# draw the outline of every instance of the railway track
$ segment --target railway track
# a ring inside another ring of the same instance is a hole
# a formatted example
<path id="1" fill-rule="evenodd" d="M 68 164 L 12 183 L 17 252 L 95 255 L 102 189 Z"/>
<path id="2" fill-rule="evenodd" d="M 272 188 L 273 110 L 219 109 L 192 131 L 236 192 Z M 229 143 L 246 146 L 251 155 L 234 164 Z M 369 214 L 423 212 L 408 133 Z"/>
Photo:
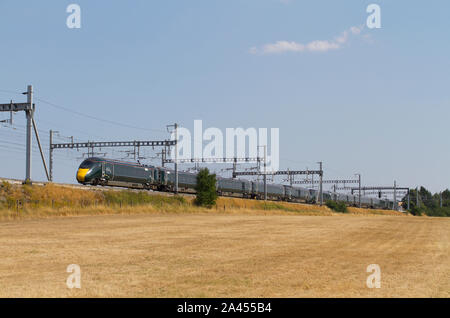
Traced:
<path id="1" fill-rule="evenodd" d="M 51 182 L 37 181 L 33 181 L 32 185 L 40 186 L 44 186 L 48 184 L 52 184 L 60 186 L 67 187 L 84 190 L 111 191 L 121 191 L 126 190 L 135 192 L 139 192 L 144 191 L 151 195 L 161 195 L 172 196 L 175 194 L 171 192 L 156 191 L 152 190 L 127 188 L 123 187 L 101 186 L 85 185 Z M 4 178 L 0 177 L 0 183 L 5 182 L 12 184 L 21 185 L 25 182 L 23 180 L 8 178 Z M 190 193 L 179 192 L 179 195 L 190 197 L 196 196 L 194 194 Z"/>

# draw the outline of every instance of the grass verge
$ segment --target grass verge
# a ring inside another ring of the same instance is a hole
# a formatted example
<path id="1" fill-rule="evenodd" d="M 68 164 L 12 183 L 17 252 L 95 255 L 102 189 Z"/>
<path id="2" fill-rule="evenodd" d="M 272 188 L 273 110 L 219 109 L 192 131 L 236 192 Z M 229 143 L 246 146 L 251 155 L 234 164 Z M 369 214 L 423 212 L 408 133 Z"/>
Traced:
<path id="1" fill-rule="evenodd" d="M 332 215 L 336 213 L 327 206 L 322 206 L 284 202 L 261 201 L 248 199 L 219 197 L 216 205 L 212 208 L 199 207 L 194 204 L 194 197 L 177 195 L 157 194 L 152 192 L 128 190 L 110 190 L 90 188 L 83 189 L 52 184 L 47 184 L 43 186 L 33 185 L 13 185 L 3 181 L 0 187 L 0 220 L 10 220 L 34 218 L 42 218 L 60 216 L 119 214 L 166 213 L 210 213 L 274 215 L 298 214 L 303 215 Z M 372 214 L 403 215 L 400 213 L 392 211 L 349 208 L 350 214 Z"/>

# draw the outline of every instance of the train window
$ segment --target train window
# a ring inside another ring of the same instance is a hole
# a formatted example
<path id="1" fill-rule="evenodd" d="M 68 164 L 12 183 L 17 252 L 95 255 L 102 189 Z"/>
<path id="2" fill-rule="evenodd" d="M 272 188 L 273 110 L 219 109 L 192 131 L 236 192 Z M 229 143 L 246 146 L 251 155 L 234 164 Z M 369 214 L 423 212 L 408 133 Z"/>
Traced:
<path id="1" fill-rule="evenodd" d="M 128 175 L 127 171 L 126 166 L 120 164 L 116 164 L 114 168 L 114 173 L 116 176 L 120 176 L 124 177 Z"/>
<path id="2" fill-rule="evenodd" d="M 133 167 L 133 176 L 137 178 L 143 177 L 141 176 L 144 175 L 144 170 L 143 172 L 140 168 L 136 167 Z"/>

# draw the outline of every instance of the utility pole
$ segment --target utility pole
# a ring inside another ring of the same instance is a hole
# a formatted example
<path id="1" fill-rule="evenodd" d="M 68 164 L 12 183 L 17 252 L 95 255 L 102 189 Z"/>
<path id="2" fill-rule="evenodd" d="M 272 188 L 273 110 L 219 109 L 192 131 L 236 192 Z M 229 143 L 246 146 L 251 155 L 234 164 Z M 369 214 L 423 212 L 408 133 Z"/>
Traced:
<path id="1" fill-rule="evenodd" d="M 396 190 L 396 182 L 394 179 L 394 210 L 397 211 L 398 209 Z"/>
<path id="2" fill-rule="evenodd" d="M 321 161 L 317 163 L 319 163 L 320 177 L 319 187 L 320 203 L 321 207 L 323 204 L 323 182 L 322 184 L 323 178 L 323 162 Z"/>
<path id="3" fill-rule="evenodd" d="M 22 93 L 27 96 L 27 104 L 29 105 L 27 111 L 25 109 L 27 122 L 26 127 L 26 173 L 25 182 L 31 182 L 32 162 L 32 119 L 34 111 L 33 104 L 33 89 L 32 85 L 28 85 L 26 93 Z"/>
<path id="4" fill-rule="evenodd" d="M 443 204 L 442 200 L 443 202 L 442 197 L 442 193 L 441 191 L 439 195 L 440 199 L 440 208 L 444 207 L 443 206 Z"/>
<path id="5" fill-rule="evenodd" d="M 160 153 L 157 153 L 157 155 L 161 155 L 161 167 L 165 167 L 166 159 L 167 150 L 167 146 L 164 146 Z"/>
<path id="6" fill-rule="evenodd" d="M 293 182 L 294 182 L 293 178 L 293 174 L 292 177 L 288 168 L 287 171 L 288 169 L 288 180 L 291 187 L 293 186 Z"/>
<path id="7" fill-rule="evenodd" d="M 53 141 L 53 131 L 54 130 L 50 129 L 49 134 L 49 174 L 50 180 L 48 181 L 52 182 L 53 180 L 53 151 L 52 147 Z"/>
<path id="8" fill-rule="evenodd" d="M 176 142 L 175 147 L 175 192 L 177 195 L 178 191 L 178 165 L 177 161 L 178 157 L 178 124 L 176 123 L 174 124 L 175 130 L 175 138 Z"/>
<path id="9" fill-rule="evenodd" d="M 354 174 L 358 176 L 358 187 L 359 195 L 358 193 L 359 199 L 358 197 L 359 203 L 359 208 L 361 208 L 361 175 L 360 173 L 356 173 L 358 174 Z"/>
<path id="10" fill-rule="evenodd" d="M 165 161 L 167 158 L 168 153 L 168 149 L 166 146 L 163 150 L 163 156 L 164 160 L 162 164 L 162 167 L 165 167 Z"/>
<path id="11" fill-rule="evenodd" d="M 409 212 L 410 208 L 410 189 L 408 189 L 407 200 L 407 209 Z"/>
<path id="12" fill-rule="evenodd" d="M 87 156 L 88 158 L 91 157 L 90 151 L 91 147 L 88 147 L 87 150 Z M 88 144 L 90 144 L 90 142 L 88 139 Z"/>
<path id="13" fill-rule="evenodd" d="M 418 209 L 420 204 L 419 200 L 419 196 L 418 187 L 416 187 L 416 206 Z"/>
<path id="14" fill-rule="evenodd" d="M 178 125 L 179 124 L 175 123 L 172 125 L 167 126 L 170 127 L 174 127 L 175 141 L 175 157 L 174 164 L 175 178 L 175 182 L 174 193 L 177 194 L 178 192 Z"/>
<path id="15" fill-rule="evenodd" d="M 264 200 L 267 200 L 267 169 L 266 171 L 267 163 L 267 145 L 264 145 Z"/>
<path id="16" fill-rule="evenodd" d="M 166 147 L 163 148 L 165 149 L 162 149 L 161 153 L 162 159 L 161 166 L 164 167 L 166 158 Z"/>
<path id="17" fill-rule="evenodd" d="M 173 127 L 174 128 L 175 142 L 175 159 L 173 163 L 174 163 L 175 179 L 174 193 L 177 194 L 178 192 L 178 125 L 179 124 L 175 123 L 172 125 L 167 125 L 167 129 L 169 130 L 169 127 Z"/>
<path id="18" fill-rule="evenodd" d="M 263 145 L 265 146 L 257 146 L 258 152 L 258 159 L 259 157 L 259 148 L 264 148 L 264 169 L 263 174 L 264 192 L 264 200 L 267 200 L 267 171 L 266 169 L 267 165 L 266 160 L 267 162 L 267 145 Z"/>
<path id="19" fill-rule="evenodd" d="M 32 85 L 27 85 L 27 92 L 22 93 L 23 95 L 27 95 L 27 103 L 13 103 L 12 101 L 8 104 L 0 104 L 0 112 L 4 112 L 6 111 L 10 112 L 10 123 L 12 123 L 12 112 L 20 111 L 24 111 L 26 115 L 27 122 L 26 127 L 26 161 L 25 182 L 31 182 L 32 166 L 32 131 L 33 127 L 45 170 L 48 179 L 49 177 L 45 160 L 40 142 L 40 140 L 36 124 L 33 117 L 34 117 L 35 106 L 33 103 L 33 89 Z"/>
<path id="20" fill-rule="evenodd" d="M 49 134 L 50 138 L 49 143 L 49 181 L 52 182 L 53 180 L 53 146 L 52 148 L 53 140 L 53 135 L 54 133 L 58 133 L 58 131 L 54 131 L 50 129 Z M 73 144 L 73 140 L 72 138 L 72 142 Z"/>
<path id="21" fill-rule="evenodd" d="M 32 119 L 32 123 L 34 130 L 40 153 L 43 164 L 47 179 L 48 180 L 50 181 L 50 178 L 45 160 L 45 158 L 40 141 L 39 135 L 36 123 L 33 117 Z"/>

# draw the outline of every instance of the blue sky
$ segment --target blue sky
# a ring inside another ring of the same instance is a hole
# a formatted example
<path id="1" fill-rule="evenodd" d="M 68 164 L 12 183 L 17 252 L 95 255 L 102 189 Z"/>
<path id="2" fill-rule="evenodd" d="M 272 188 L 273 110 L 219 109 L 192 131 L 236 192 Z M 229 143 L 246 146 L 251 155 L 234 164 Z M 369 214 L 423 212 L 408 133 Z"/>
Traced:
<path id="1" fill-rule="evenodd" d="M 395 178 L 400 186 L 424 185 L 434 191 L 450 187 L 450 151 L 448 143 L 450 110 L 450 37 L 450 3 L 446 1 L 309 1 L 289 0 L 164 1 L 45 1 L 1 0 L 0 8 L 0 103 L 25 100 L 25 96 L 12 94 L 26 90 L 26 84 L 33 84 L 37 98 L 89 115 L 148 129 L 135 129 L 94 120 L 71 113 L 36 100 L 36 117 L 45 147 L 48 147 L 48 130 L 52 128 L 80 140 L 123 140 L 168 138 L 164 125 L 175 122 L 192 129 L 194 119 L 202 119 L 204 127 L 279 127 L 281 167 L 294 169 L 315 168 L 318 160 L 324 161 L 326 178 L 349 178 L 360 171 L 365 185 L 391 185 Z M 0 176 L 24 178 L 24 115 L 19 113 L 14 116 L 15 127 L 0 125 Z M 55 181 L 74 182 L 75 170 L 81 160 L 81 153 L 61 151 L 55 155 Z M 264 52 L 264 48 L 280 41 L 302 46 L 319 41 L 334 43 L 345 31 L 348 35 L 339 47 L 331 49 Z M 364 26 L 367 18 L 366 7 L 373 2 L 381 6 L 382 29 L 362 28 L 359 34 L 350 33 L 350 28 Z M 68 29 L 66 8 L 72 2 L 81 6 L 82 29 Z M 44 176 L 39 156 L 35 151 L 33 177 L 43 180 Z M 8 114 L 0 114 L 0 119 L 6 119 Z"/>

